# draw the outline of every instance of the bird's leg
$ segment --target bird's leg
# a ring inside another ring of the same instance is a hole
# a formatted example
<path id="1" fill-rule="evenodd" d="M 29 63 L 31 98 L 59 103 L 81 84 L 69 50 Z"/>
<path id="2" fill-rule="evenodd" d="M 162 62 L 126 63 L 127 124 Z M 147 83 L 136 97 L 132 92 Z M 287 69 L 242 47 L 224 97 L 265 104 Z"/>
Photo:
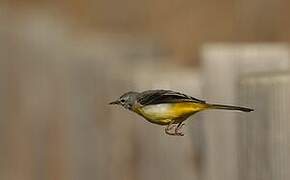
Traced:
<path id="1" fill-rule="evenodd" d="M 181 131 L 182 128 L 185 124 L 181 122 L 176 126 L 175 131 L 175 135 L 180 136 L 184 136 L 184 135 Z"/>
<path id="2" fill-rule="evenodd" d="M 170 132 L 170 130 L 171 130 L 175 127 L 174 122 L 175 121 L 171 121 L 166 127 L 165 129 L 165 133 L 169 135 L 176 135 L 176 133 L 174 132 Z"/>

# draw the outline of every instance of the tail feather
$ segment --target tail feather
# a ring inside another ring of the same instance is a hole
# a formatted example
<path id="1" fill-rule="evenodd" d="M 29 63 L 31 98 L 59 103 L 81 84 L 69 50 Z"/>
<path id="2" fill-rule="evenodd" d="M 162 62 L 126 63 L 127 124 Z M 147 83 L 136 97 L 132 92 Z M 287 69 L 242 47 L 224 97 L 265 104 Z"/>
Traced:
<path id="1" fill-rule="evenodd" d="M 250 108 L 244 107 L 242 107 L 229 105 L 213 104 L 209 104 L 209 108 L 212 109 L 216 109 L 231 110 L 236 110 L 246 112 L 250 112 L 255 110 Z"/>

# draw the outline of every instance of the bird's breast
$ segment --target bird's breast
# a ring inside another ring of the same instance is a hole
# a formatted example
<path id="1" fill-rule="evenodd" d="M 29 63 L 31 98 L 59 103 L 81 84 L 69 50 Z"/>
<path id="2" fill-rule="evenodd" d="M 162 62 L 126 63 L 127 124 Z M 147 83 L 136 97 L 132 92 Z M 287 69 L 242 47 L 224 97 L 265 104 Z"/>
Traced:
<path id="1" fill-rule="evenodd" d="M 149 105 L 142 107 L 138 110 L 138 113 L 145 117 L 147 119 L 153 121 L 159 121 L 157 122 L 164 121 L 170 121 L 177 118 L 188 116 L 192 114 L 205 108 L 205 106 L 201 104 L 197 103 L 187 102 L 184 102 L 180 103 L 166 103 L 153 105 Z"/>

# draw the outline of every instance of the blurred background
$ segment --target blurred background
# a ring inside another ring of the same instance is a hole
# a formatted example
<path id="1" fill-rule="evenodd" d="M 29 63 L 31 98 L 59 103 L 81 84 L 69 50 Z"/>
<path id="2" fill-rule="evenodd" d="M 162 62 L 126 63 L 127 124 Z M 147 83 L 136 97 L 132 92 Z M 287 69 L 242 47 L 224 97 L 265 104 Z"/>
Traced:
<path id="1" fill-rule="evenodd" d="M 73 0 L 69 1 L 1 0 L 0 5 L 0 159 L 0 180 L 7 180 L 135 180 L 156 179 L 172 180 L 177 179 L 196 180 L 287 180 L 290 175 L 290 125 L 289 121 L 290 99 L 289 47 L 290 35 L 290 0 L 223 0 L 219 1 L 203 0 L 122 0 Z M 165 135 L 163 127 L 151 124 L 134 114 L 117 107 L 112 107 L 107 104 L 129 90 L 141 91 L 160 88 L 176 90 L 213 103 L 221 103 L 247 106 L 256 109 L 251 113 L 212 111 L 202 112 L 190 118 L 186 123 L 185 137 L 174 137 Z"/>

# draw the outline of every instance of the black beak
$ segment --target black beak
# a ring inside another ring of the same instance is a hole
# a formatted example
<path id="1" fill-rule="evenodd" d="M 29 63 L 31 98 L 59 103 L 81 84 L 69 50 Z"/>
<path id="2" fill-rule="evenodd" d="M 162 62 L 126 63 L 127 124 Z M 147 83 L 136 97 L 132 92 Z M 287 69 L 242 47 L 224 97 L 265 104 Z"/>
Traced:
<path id="1" fill-rule="evenodd" d="M 118 100 L 111 102 L 108 104 L 113 105 L 118 104 L 116 105 L 120 104 L 119 100 Z"/>

